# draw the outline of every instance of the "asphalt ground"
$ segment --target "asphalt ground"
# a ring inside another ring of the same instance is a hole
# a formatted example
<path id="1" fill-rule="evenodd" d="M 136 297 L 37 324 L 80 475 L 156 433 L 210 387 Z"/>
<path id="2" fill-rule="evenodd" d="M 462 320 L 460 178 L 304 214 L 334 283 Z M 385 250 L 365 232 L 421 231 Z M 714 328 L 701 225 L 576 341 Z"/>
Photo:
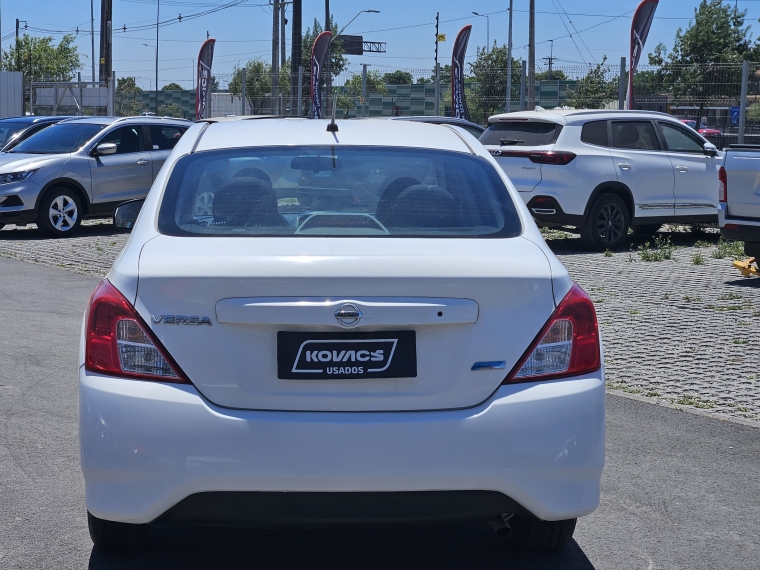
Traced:
<path id="1" fill-rule="evenodd" d="M 515 551 L 505 539 L 497 538 L 488 527 L 402 528 L 372 530 L 287 532 L 167 527 L 154 529 L 148 550 L 140 554 L 112 555 L 94 549 L 87 534 L 83 485 L 79 464 L 77 425 L 77 354 L 83 310 L 97 278 L 0 257 L 0 523 L 0 567 L 4 569 L 116 569 L 301 568 L 570 569 L 757 569 L 760 549 L 757 529 L 760 518 L 760 433 L 755 427 L 688 413 L 612 394 L 608 396 L 607 464 L 602 483 L 602 505 L 595 513 L 579 521 L 574 541 L 561 552 L 547 555 Z"/>

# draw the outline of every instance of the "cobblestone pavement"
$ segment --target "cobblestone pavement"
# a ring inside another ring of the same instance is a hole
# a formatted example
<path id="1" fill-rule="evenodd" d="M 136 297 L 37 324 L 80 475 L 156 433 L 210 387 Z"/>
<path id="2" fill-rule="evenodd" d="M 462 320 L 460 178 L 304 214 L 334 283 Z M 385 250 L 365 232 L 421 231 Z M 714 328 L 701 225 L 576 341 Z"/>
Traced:
<path id="1" fill-rule="evenodd" d="M 630 250 L 604 254 L 586 252 L 575 235 L 549 230 L 544 237 L 579 284 L 589 293 L 597 309 L 605 345 L 605 361 L 609 388 L 689 410 L 699 410 L 722 417 L 735 417 L 760 425 L 760 277 L 744 278 L 731 266 L 732 256 L 742 257 L 740 250 L 719 244 L 716 230 L 693 233 L 667 227 L 657 235 L 663 248 L 644 247 L 645 238 L 632 237 Z M 43 238 L 33 225 L 23 228 L 8 227 L 0 231 L 0 255 L 61 268 L 88 275 L 105 275 L 128 238 L 128 234 L 115 230 L 109 222 L 86 222 L 75 237 L 59 240 Z"/>

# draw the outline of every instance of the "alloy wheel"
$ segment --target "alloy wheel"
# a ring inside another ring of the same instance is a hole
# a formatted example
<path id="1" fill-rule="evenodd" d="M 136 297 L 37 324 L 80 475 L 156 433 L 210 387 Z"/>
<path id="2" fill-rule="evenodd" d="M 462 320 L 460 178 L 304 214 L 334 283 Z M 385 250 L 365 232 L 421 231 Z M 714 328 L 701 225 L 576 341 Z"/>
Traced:
<path id="1" fill-rule="evenodd" d="M 615 243 L 623 237 L 625 226 L 625 215 L 621 208 L 615 203 L 607 203 L 601 209 L 597 221 L 597 231 L 603 242 L 609 244 Z"/>
<path id="2" fill-rule="evenodd" d="M 196 215 L 205 215 L 210 216 L 213 212 L 213 204 L 214 194 L 210 192 L 204 192 L 198 196 L 196 200 Z"/>
<path id="3" fill-rule="evenodd" d="M 78 216 L 78 209 L 76 203 L 68 196 L 62 195 L 55 198 L 51 203 L 49 210 L 49 219 L 52 226 L 58 231 L 65 232 L 73 228 L 77 222 Z"/>

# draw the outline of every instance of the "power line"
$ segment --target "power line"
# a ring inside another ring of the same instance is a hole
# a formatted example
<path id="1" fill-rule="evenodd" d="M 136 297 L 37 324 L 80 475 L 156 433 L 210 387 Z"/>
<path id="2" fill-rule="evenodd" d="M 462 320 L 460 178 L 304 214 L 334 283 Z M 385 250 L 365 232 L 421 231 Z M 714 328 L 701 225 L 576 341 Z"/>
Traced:
<path id="1" fill-rule="evenodd" d="M 582 59 L 585 59 L 579 48 L 573 36 L 561 15 L 557 6 L 554 0 L 551 1 L 557 11 L 557 15 L 559 16 L 562 23 L 578 52 Z M 549 40 L 553 42 L 553 40 Z"/>
<path id="2" fill-rule="evenodd" d="M 586 44 L 580 33 L 578 33 L 577 29 L 562 5 L 561 6 L 560 0 L 556 0 L 557 4 L 565 15 L 568 21 L 575 31 L 577 36 L 581 41 L 589 54 L 593 62 L 596 63 L 596 61 L 593 55 Z"/>

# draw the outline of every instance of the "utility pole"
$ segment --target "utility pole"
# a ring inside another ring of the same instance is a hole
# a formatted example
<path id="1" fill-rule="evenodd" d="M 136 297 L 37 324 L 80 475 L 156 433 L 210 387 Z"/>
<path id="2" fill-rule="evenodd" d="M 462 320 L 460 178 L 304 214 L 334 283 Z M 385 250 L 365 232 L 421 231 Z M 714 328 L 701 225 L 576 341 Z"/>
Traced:
<path id="1" fill-rule="evenodd" d="M 528 110 L 534 110 L 535 106 L 535 0 L 530 0 L 529 7 L 529 43 L 528 66 L 528 87 L 527 100 Z"/>
<path id="2" fill-rule="evenodd" d="M 507 88 L 506 105 L 505 112 L 511 112 L 512 88 L 512 26 L 513 0 L 510 0 L 509 9 L 508 37 L 507 58 Z"/>
<path id="3" fill-rule="evenodd" d="M 95 52 L 94 23 L 94 0 L 90 0 L 91 8 L 91 53 L 92 75 L 92 82 L 95 83 Z"/>
<path id="4" fill-rule="evenodd" d="M 362 64 L 362 113 L 361 117 L 366 117 L 367 115 L 367 68 L 369 64 L 364 63 L 366 64 Z"/>
<path id="5" fill-rule="evenodd" d="M 279 24 L 280 4 L 279 0 L 271 0 L 273 9 L 272 57 L 271 71 L 272 75 L 271 82 L 271 104 L 272 114 L 278 114 L 276 108 L 276 97 L 279 91 L 278 87 L 279 69 L 279 38 L 280 28 Z"/>
<path id="6" fill-rule="evenodd" d="M 435 77 L 434 76 L 435 88 L 434 115 L 438 116 L 440 109 L 440 69 L 438 61 L 439 35 L 439 11 L 436 14 L 436 31 L 435 54 L 435 65 L 434 69 Z"/>
<path id="7" fill-rule="evenodd" d="M 553 61 L 557 58 L 553 58 L 553 40 L 549 40 L 550 42 L 550 56 L 542 58 L 544 60 L 548 62 L 547 80 L 553 80 L 552 69 Z"/>
<path id="8" fill-rule="evenodd" d="M 101 0 L 100 48 L 99 75 L 98 79 L 104 83 L 108 83 L 111 77 L 112 67 L 112 0 Z"/>
<path id="9" fill-rule="evenodd" d="M 21 72 L 20 57 L 19 31 L 19 19 L 16 19 L 15 31 L 16 47 L 16 70 Z"/>
<path id="10" fill-rule="evenodd" d="M 285 15 L 286 13 L 286 8 L 287 2 L 280 0 L 281 13 L 280 14 L 280 53 L 281 51 L 279 70 L 283 70 L 282 69 L 286 61 L 286 44 L 285 40 L 286 34 L 286 25 L 288 22 Z"/>
<path id="11" fill-rule="evenodd" d="M 302 51 L 302 0 L 293 0 L 293 8 L 291 30 L 292 37 L 291 48 L 291 96 L 293 101 L 292 108 L 297 105 L 301 97 L 299 90 L 299 69 L 302 65 L 303 58 Z M 294 114 L 296 116 L 300 116 L 301 111 L 300 106 Z"/>

